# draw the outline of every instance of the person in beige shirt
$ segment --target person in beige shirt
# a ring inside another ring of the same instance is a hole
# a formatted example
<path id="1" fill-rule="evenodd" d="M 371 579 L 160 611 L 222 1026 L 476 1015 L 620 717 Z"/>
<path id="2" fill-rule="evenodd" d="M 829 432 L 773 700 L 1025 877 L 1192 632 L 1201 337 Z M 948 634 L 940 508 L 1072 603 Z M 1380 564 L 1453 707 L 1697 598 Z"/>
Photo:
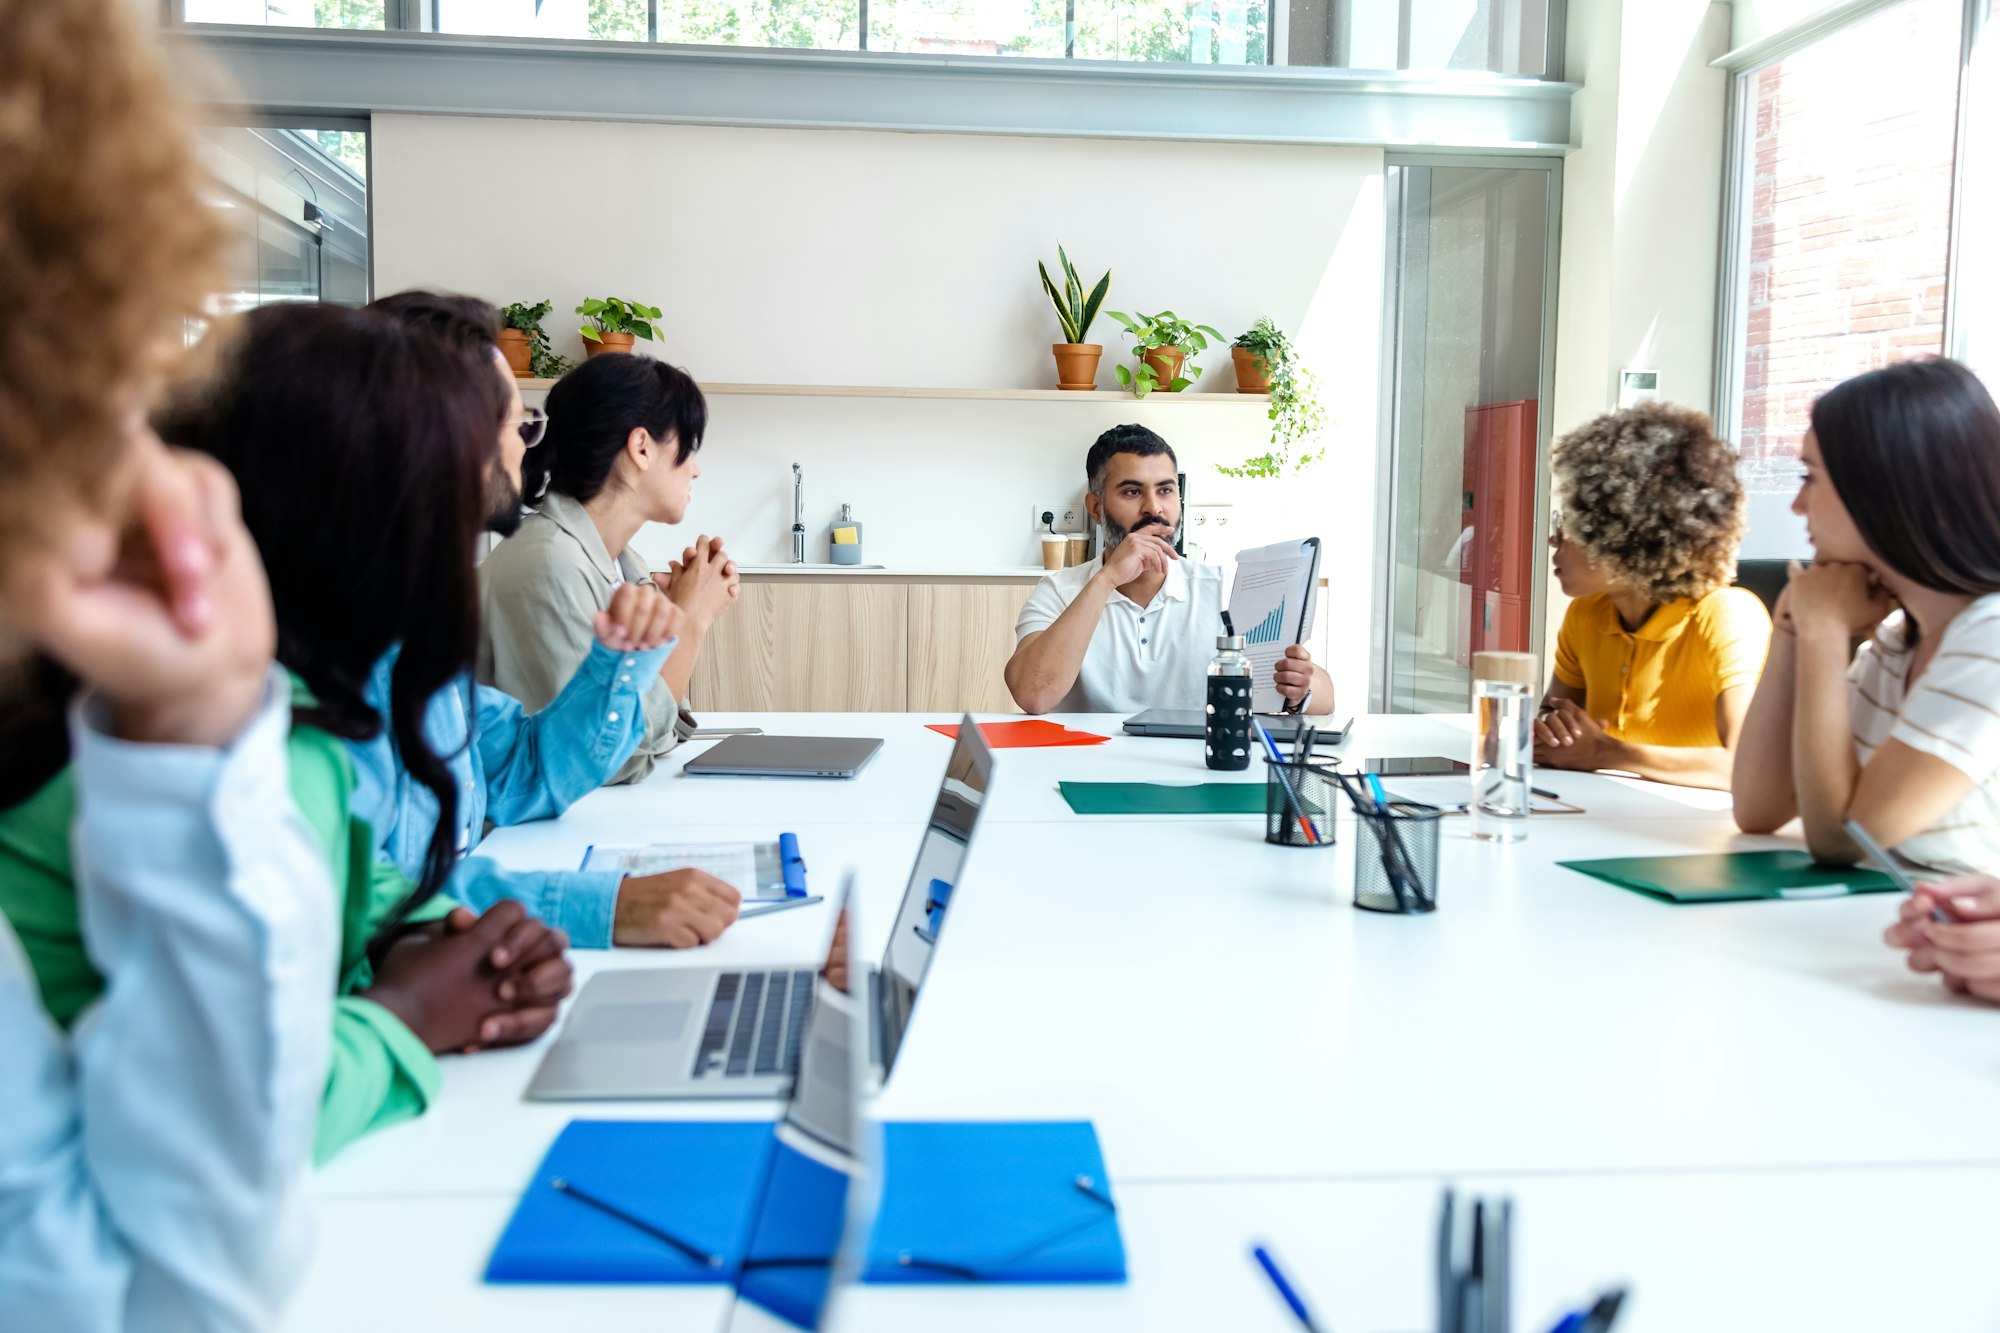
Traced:
<path id="1" fill-rule="evenodd" d="M 646 730 L 631 757 L 609 780 L 614 784 L 638 781 L 694 729 L 686 708 L 689 683 L 705 633 L 738 596 L 739 576 L 720 539 L 703 536 L 663 573 L 654 574 L 629 544 L 646 522 L 677 524 L 686 518 L 706 420 L 706 400 L 687 373 L 661 361 L 630 355 L 605 355 L 588 360 L 553 386 L 546 404 L 549 420 L 544 439 L 523 459 L 521 492 L 533 512 L 488 556 L 479 570 L 483 619 L 476 671 L 478 680 L 517 698 L 530 712 L 544 707 L 560 692 L 589 651 L 593 618 L 626 582 L 655 586 L 686 612 L 678 644 L 643 697 Z"/>

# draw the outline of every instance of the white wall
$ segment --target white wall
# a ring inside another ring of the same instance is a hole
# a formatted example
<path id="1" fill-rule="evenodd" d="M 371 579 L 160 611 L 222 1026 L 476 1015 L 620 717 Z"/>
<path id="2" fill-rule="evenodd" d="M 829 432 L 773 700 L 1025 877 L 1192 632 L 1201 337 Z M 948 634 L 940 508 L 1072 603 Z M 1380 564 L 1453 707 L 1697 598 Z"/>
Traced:
<path id="1" fill-rule="evenodd" d="M 1708 64 L 1730 47 L 1730 8 L 1707 0 L 1604 0 L 1568 7 L 1567 74 L 1584 85 L 1573 102 L 1578 148 L 1565 161 L 1553 430 L 1556 438 L 1616 405 L 1617 371 L 1627 367 L 1659 370 L 1662 397 L 1706 412 L 1712 408 L 1727 76 Z M 1549 598 L 1549 645 L 1567 603 L 1551 579 Z"/>
<path id="2" fill-rule="evenodd" d="M 1832 7 L 1831 0 L 1734 0 L 1731 5 L 1729 47 L 1733 50 L 1761 40 L 1795 26 Z"/>
<path id="3" fill-rule="evenodd" d="M 1146 405 L 1112 392 L 1111 362 L 1130 348 L 1117 324 L 1102 318 L 1091 334 L 1107 352 L 1091 402 L 784 399 L 716 395 L 689 531 L 648 530 L 636 545 L 660 563 L 698 529 L 721 532 L 748 563 L 788 558 L 791 462 L 804 464 L 813 559 L 839 503 L 851 502 L 866 528 L 867 560 L 902 567 L 954 569 L 1035 564 L 1030 506 L 1080 496 L 1083 452 L 1104 427 L 1137 419 L 1165 434 L 1188 466 L 1191 500 L 1234 500 L 1241 544 L 1319 534 L 1329 547 L 1336 653 L 1329 665 L 1344 699 L 1365 699 L 1384 237 L 1379 150 L 750 129 L 380 115 L 373 120 L 375 290 L 422 285 L 470 292 L 500 303 L 548 298 L 564 313 L 589 294 L 639 298 L 664 309 L 662 354 L 710 382 L 1053 388 L 1052 342 L 1060 335 L 1033 267 L 1063 243 L 1089 281 L 1112 269 L 1111 309 L 1178 312 L 1234 335 L 1266 312 L 1289 330 L 1324 378 L 1334 430 L 1330 460 L 1294 483 L 1231 483 L 1211 466 L 1264 452 L 1266 424 L 1256 406 Z M 1226 350 L 1214 350 L 1195 393 L 1234 387 Z M 574 325 L 550 318 L 558 351 L 579 354 Z"/>

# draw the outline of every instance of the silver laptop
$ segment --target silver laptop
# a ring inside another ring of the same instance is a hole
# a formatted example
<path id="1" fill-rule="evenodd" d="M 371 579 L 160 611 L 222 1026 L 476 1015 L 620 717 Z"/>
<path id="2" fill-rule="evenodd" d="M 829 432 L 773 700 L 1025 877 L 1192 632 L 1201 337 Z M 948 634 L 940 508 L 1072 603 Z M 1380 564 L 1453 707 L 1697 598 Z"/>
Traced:
<path id="1" fill-rule="evenodd" d="M 798 1074 L 766 1155 L 736 1277 L 736 1296 L 722 1322 L 722 1333 L 773 1327 L 770 1315 L 792 1327 L 809 1330 L 824 1328 L 840 1281 L 856 1276 L 879 1196 L 877 1128 L 866 1120 L 865 1096 L 870 1083 L 871 1024 L 864 986 L 835 986 L 827 978 L 844 975 L 854 982 L 866 981 L 859 967 L 834 969 L 837 954 L 858 932 L 851 873 L 840 897 L 849 927 L 829 951 L 828 966 L 816 983 L 810 1033 L 801 1052 Z M 784 1150 L 809 1160 L 818 1170 L 780 1162 Z M 756 1306 L 765 1316 L 737 1317 Z"/>
<path id="2" fill-rule="evenodd" d="M 729 737 L 683 765 L 683 773 L 694 776 L 852 778 L 880 751 L 883 742 L 877 738 L 746 735 Z"/>
<path id="3" fill-rule="evenodd" d="M 1206 716 L 1202 709 L 1150 709 L 1126 719 L 1122 727 L 1126 733 L 1135 736 L 1200 739 L 1206 735 Z M 1343 744 L 1353 723 L 1352 717 L 1336 718 L 1330 716 L 1304 717 L 1298 714 L 1260 714 L 1255 715 L 1276 742 L 1283 746 L 1293 743 L 1304 727 L 1317 727 L 1314 749 Z"/>
<path id="4" fill-rule="evenodd" d="M 646 968 L 601 972 L 583 987 L 562 1030 L 538 1069 L 525 1095 L 531 1100 L 778 1097 L 786 1094 L 811 1015 L 815 970 L 811 966 L 775 969 Z M 969 715 L 951 752 L 881 963 L 853 980 L 871 1013 L 873 1060 L 885 1080 L 910 1023 L 922 981 L 990 788 L 993 756 Z"/>

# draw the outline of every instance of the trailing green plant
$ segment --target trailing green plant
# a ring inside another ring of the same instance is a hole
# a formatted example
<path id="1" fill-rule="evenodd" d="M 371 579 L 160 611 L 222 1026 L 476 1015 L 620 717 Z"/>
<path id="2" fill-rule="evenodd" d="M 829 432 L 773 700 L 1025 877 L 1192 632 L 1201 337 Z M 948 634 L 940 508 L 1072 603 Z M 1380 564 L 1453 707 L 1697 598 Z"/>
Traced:
<path id="1" fill-rule="evenodd" d="M 585 340 L 601 343 L 605 333 L 628 333 L 651 342 L 661 336 L 659 328 L 649 321 L 662 317 L 660 308 L 616 298 L 589 298 L 575 308 L 575 313 L 585 316 L 586 322 L 578 331 Z"/>
<path id="2" fill-rule="evenodd" d="M 516 302 L 503 307 L 500 312 L 503 328 L 518 330 L 526 335 L 530 353 L 530 375 L 536 378 L 559 378 L 574 366 L 572 361 L 553 352 L 546 333 L 541 324 L 542 319 L 550 313 L 553 305 L 548 299 L 531 304 Z"/>
<path id="3" fill-rule="evenodd" d="M 1043 264 L 1037 262 L 1044 288 L 1056 311 L 1067 344 L 1083 344 L 1107 294 L 1111 275 L 1109 269 L 1086 296 L 1076 270 L 1059 244 L 1059 265 L 1065 276 L 1065 287 L 1059 292 Z"/>
<path id="4" fill-rule="evenodd" d="M 1193 362 L 1195 356 L 1208 348 L 1210 340 L 1221 342 L 1225 336 L 1211 326 L 1190 323 L 1169 310 L 1152 315 L 1130 315 L 1116 311 L 1105 312 L 1124 326 L 1128 334 L 1135 339 L 1135 367 L 1117 366 L 1115 372 L 1120 385 L 1133 389 L 1135 395 L 1142 398 L 1156 389 L 1178 392 L 1188 387 L 1203 372 Z M 1144 353 L 1155 348 L 1178 348 L 1188 354 L 1184 372 L 1167 384 L 1161 384 L 1153 367 L 1144 360 Z"/>
<path id="5" fill-rule="evenodd" d="M 1327 423 L 1318 376 L 1304 366 L 1288 336 L 1266 316 L 1232 342 L 1232 346 L 1253 351 L 1259 370 L 1270 379 L 1270 401 L 1266 416 L 1271 423 L 1269 451 L 1234 466 L 1218 465 L 1217 471 L 1223 475 L 1245 478 L 1276 478 L 1288 471 L 1302 471 L 1323 457 L 1326 450 L 1321 442 Z"/>

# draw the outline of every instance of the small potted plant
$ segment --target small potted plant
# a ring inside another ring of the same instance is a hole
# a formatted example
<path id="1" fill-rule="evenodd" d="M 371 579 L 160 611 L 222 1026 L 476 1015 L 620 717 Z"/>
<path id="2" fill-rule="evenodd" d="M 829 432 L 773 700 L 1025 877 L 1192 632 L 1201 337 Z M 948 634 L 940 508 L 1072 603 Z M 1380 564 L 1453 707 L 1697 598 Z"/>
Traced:
<path id="1" fill-rule="evenodd" d="M 1291 346 L 1287 337 L 1268 317 L 1262 317 L 1250 329 L 1238 336 L 1231 345 L 1237 381 L 1237 391 L 1241 393 L 1269 393 L 1272 378 L 1281 359 L 1291 356 Z"/>
<path id="2" fill-rule="evenodd" d="M 1201 368 L 1186 363 L 1208 347 L 1211 339 L 1222 342 L 1225 336 L 1211 326 L 1192 324 L 1169 310 L 1150 315 L 1131 316 L 1114 310 L 1105 312 L 1120 322 L 1135 341 L 1136 367 L 1117 366 L 1116 372 L 1120 385 L 1132 388 L 1135 395 L 1142 398 L 1154 391 L 1181 392 L 1201 375 Z"/>
<path id="3" fill-rule="evenodd" d="M 614 298 L 589 298 L 577 307 L 575 312 L 585 316 L 585 324 L 578 330 L 585 342 L 586 356 L 592 357 L 608 352 L 629 353 L 636 337 L 652 341 L 661 336 L 658 327 L 649 321 L 661 317 L 662 312 L 658 307 Z"/>
<path id="4" fill-rule="evenodd" d="M 558 378 L 574 364 L 553 352 L 541 322 L 553 307 L 550 301 L 544 300 L 533 304 L 515 303 L 503 307 L 500 313 L 503 326 L 500 335 L 500 348 L 517 378 Z"/>
<path id="5" fill-rule="evenodd" d="M 1270 402 L 1266 415 L 1271 424 L 1268 451 L 1234 466 L 1217 466 L 1222 475 L 1246 478 L 1274 478 L 1306 468 L 1324 456 L 1325 448 L 1320 443 L 1327 424 L 1317 376 L 1303 364 L 1288 336 L 1267 318 L 1263 318 L 1233 342 L 1232 351 L 1237 363 L 1239 392 L 1269 391 Z M 1261 379 L 1261 388 L 1249 387 Z"/>
<path id="6" fill-rule="evenodd" d="M 1042 263 L 1037 264 L 1045 291 L 1054 307 L 1066 341 L 1051 346 L 1057 365 L 1059 387 L 1065 390 L 1094 391 L 1096 371 L 1103 350 L 1101 345 L 1086 343 L 1087 334 L 1107 294 L 1111 274 L 1109 270 L 1086 295 L 1075 269 L 1059 244 L 1059 264 L 1065 276 L 1064 288 L 1059 291 Z"/>

